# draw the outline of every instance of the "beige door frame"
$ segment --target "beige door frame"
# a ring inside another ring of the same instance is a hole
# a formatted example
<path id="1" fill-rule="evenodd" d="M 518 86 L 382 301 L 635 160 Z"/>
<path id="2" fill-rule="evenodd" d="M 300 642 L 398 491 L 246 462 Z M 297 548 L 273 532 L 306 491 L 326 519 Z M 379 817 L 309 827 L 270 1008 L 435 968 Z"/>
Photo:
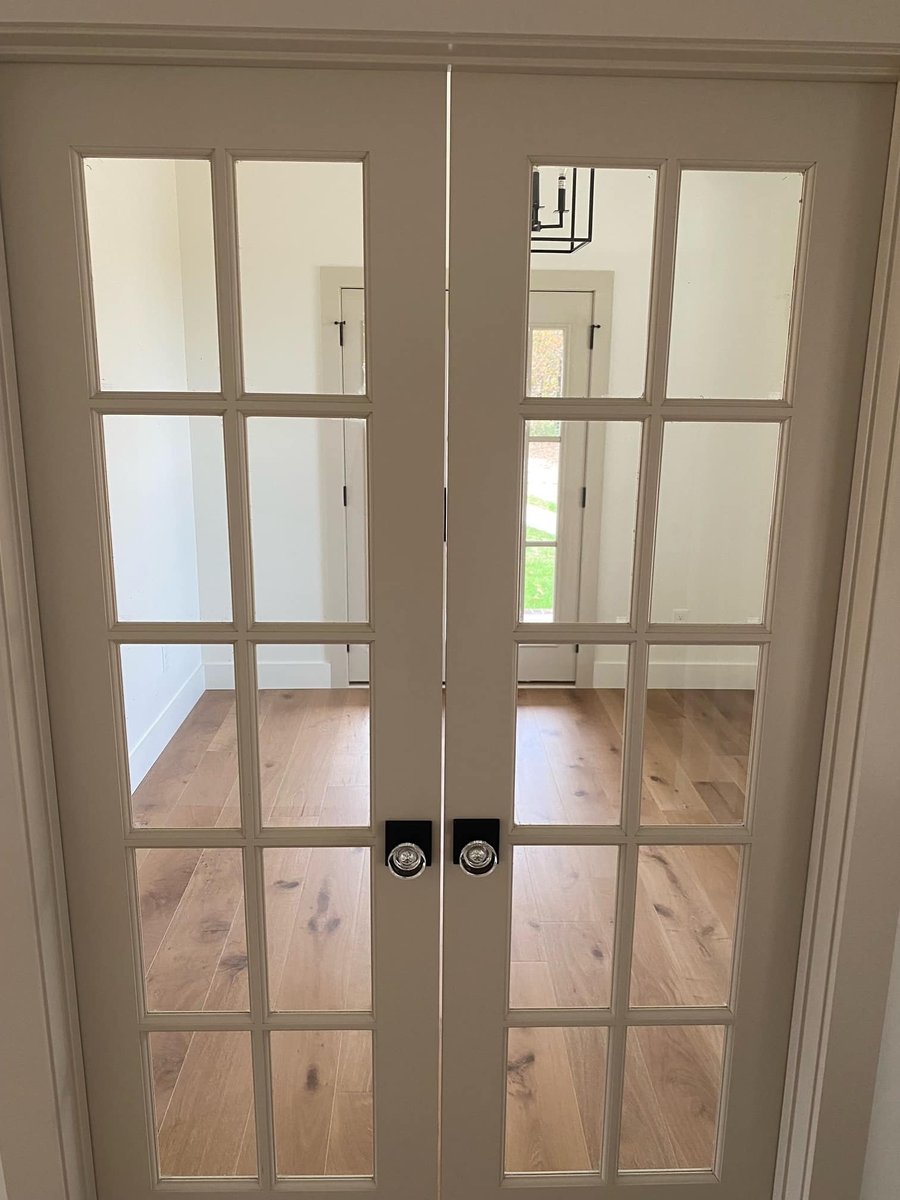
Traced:
<path id="1" fill-rule="evenodd" d="M 900 897 L 892 851 L 900 834 L 900 812 L 895 802 L 895 711 L 900 649 L 893 615 L 900 605 L 900 107 L 893 132 L 859 431 L 815 835 L 810 871 L 776 1200 L 843 1200 L 859 1191 Z M 4 264 L 0 263 L 0 790 L 5 799 L 4 836 L 0 843 L 0 911 L 17 915 L 0 926 L 8 970 L 0 999 L 0 1152 L 10 1198 L 36 1194 L 51 1200 L 90 1200 L 93 1192 L 45 693 L 18 408 L 13 340 Z M 657 59 L 648 66 L 644 47 L 632 48 L 645 74 L 669 73 L 898 80 L 900 64 L 861 47 L 831 52 L 826 62 L 813 42 L 763 52 L 751 42 L 730 54 L 671 42 L 655 44 Z M 44 32 L 24 29 L 3 58 L 127 61 L 136 47 L 143 60 L 177 62 L 191 48 L 188 34 L 161 49 L 140 31 L 126 50 L 99 36 L 87 45 L 76 29 L 58 33 L 50 46 Z M 556 45 L 530 48 L 528 66 L 581 71 L 613 69 L 614 48 L 601 41 L 566 60 Z M 335 61 L 334 46 L 276 50 L 279 62 Z M 207 61 L 227 62 L 242 57 L 240 43 L 222 35 L 205 54 Z M 492 65 L 523 64 L 513 45 L 493 49 Z M 366 62 L 385 62 L 386 47 L 359 39 Z M 436 50 L 448 62 L 469 51 L 472 40 L 454 54 Z M 260 61 L 262 51 L 245 45 L 242 54 Z"/>

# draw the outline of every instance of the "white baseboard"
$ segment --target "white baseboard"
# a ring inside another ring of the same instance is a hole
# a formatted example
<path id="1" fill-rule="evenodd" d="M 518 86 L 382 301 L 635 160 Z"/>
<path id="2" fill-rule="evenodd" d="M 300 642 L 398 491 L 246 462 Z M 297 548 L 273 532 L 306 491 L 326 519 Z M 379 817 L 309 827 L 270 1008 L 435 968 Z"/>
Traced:
<path id="1" fill-rule="evenodd" d="M 736 661 L 724 662 L 680 661 L 671 663 L 659 662 L 651 664 L 648 673 L 648 687 L 652 689 L 713 689 L 755 690 L 757 678 L 757 667 L 755 663 Z M 593 687 L 598 688 L 623 688 L 625 684 L 625 668 L 623 664 L 595 662 L 593 672 Z"/>
<path id="2" fill-rule="evenodd" d="M 280 689 L 329 688 L 332 682 L 330 664 L 323 661 L 284 661 L 269 663 L 258 663 L 258 686 L 262 689 Z M 229 690 L 234 688 L 234 671 L 231 663 L 206 663 L 204 667 L 206 688 L 212 690 Z"/>
<path id="3" fill-rule="evenodd" d="M 139 739 L 129 754 L 129 770 L 131 789 L 135 790 L 195 705 L 205 689 L 204 668 L 198 665 L 172 697 L 144 734 Z"/>

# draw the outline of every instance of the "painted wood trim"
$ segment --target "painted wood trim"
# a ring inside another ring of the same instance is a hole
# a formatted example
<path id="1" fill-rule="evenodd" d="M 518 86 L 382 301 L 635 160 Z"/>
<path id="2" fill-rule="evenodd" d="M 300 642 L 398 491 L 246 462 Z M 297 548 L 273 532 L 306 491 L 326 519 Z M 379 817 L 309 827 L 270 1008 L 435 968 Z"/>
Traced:
<path id="1" fill-rule="evenodd" d="M 728 75 L 763 78 L 838 80 L 897 80 L 900 76 L 900 43 L 767 41 L 760 39 L 710 39 L 598 37 L 539 34 L 396 31 L 264 27 L 228 28 L 100 23 L 5 22 L 0 28 L 0 61 L 274 65 L 313 63 L 319 66 L 431 66 L 449 63 L 459 68 L 647 74 Z"/>
<path id="2" fill-rule="evenodd" d="M 900 900 L 900 878 L 892 857 L 885 868 L 885 854 L 900 844 L 900 809 L 896 802 L 896 719 L 900 648 L 895 616 L 900 606 L 900 260 L 900 98 L 896 104 L 887 178 L 840 604 L 801 949 L 775 1197 L 779 1200 L 838 1200 L 859 1195 Z"/>
<path id="3" fill-rule="evenodd" d="M 0 840 L 0 910 L 6 915 L 0 923 L 0 958 L 6 965 L 4 984 L 0 991 L 0 1143 L 5 1181 L 10 1196 L 42 1195 L 49 1200 L 92 1200 L 94 1189 L 74 977 L 42 657 L 4 244 L 0 227 L 0 791 L 3 797 L 3 834 Z"/>

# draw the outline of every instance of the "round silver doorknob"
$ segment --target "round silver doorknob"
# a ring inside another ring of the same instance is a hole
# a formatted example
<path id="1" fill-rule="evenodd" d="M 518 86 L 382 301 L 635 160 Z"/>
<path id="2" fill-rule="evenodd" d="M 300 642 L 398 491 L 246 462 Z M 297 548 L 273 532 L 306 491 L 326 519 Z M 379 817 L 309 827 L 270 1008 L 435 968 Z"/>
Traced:
<path id="1" fill-rule="evenodd" d="M 496 850 L 487 841 L 476 839 L 466 844 L 459 853 L 459 864 L 466 873 L 473 875 L 486 875 L 492 872 L 497 864 L 498 858 Z"/>
<path id="2" fill-rule="evenodd" d="M 402 842 L 394 846 L 388 857 L 388 866 L 392 873 L 399 878 L 408 879 L 414 878 L 422 874 L 427 864 L 424 851 L 417 845 L 411 842 Z"/>

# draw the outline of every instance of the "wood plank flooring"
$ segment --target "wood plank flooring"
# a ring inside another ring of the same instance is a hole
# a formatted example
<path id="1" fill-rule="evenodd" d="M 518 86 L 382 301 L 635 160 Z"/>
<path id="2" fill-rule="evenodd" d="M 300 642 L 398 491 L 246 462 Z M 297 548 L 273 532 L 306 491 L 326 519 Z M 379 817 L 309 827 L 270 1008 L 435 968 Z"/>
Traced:
<path id="1" fill-rule="evenodd" d="M 136 860 L 148 1005 L 159 1011 L 246 1011 L 249 1006 L 242 878 L 239 850 L 163 849 L 138 851 Z M 371 1004 L 368 852 L 361 847 L 268 849 L 264 863 L 270 1001 L 275 1010 L 366 1010 Z M 510 1006 L 574 1008 L 609 1005 L 618 851 L 609 847 L 517 846 L 514 858 Z M 639 865 L 631 996 L 634 1005 L 716 1005 L 728 1000 L 740 861 L 737 848 L 644 847 Z M 277 826 L 360 825 L 368 820 L 368 695 L 363 689 L 260 693 L 260 765 L 264 822 Z M 619 821 L 623 705 L 621 692 L 529 687 L 519 690 L 516 813 L 522 823 L 600 824 Z M 271 1043 L 278 1171 L 286 1176 L 372 1173 L 371 1035 L 362 1031 L 278 1032 Z M 161 1169 L 165 1175 L 254 1175 L 256 1154 L 249 1034 L 172 1032 L 152 1035 L 151 1058 Z M 595 1171 L 599 1162 L 606 1052 L 605 1029 L 514 1029 L 509 1032 L 505 1168 L 510 1171 Z M 648 695 L 642 797 L 644 820 L 651 823 L 719 823 L 740 820 L 745 794 L 753 693 L 656 690 Z M 637 1029 L 629 1033 L 620 1161 L 624 1169 L 708 1167 L 714 1134 L 723 1049 L 721 1029 Z M 133 795 L 134 823 L 145 827 L 226 828 L 238 825 L 239 802 L 233 693 L 206 692 Z"/>

